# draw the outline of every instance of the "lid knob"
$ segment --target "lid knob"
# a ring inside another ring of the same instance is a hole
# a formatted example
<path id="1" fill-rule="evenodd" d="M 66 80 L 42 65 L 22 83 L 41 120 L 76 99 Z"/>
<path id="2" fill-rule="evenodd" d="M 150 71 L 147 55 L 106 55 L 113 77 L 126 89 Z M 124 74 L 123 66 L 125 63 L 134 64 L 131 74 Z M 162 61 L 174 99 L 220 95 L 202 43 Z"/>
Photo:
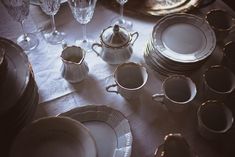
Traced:
<path id="1" fill-rule="evenodd" d="M 115 34 L 119 32 L 119 26 L 118 25 L 114 25 L 113 30 Z"/>

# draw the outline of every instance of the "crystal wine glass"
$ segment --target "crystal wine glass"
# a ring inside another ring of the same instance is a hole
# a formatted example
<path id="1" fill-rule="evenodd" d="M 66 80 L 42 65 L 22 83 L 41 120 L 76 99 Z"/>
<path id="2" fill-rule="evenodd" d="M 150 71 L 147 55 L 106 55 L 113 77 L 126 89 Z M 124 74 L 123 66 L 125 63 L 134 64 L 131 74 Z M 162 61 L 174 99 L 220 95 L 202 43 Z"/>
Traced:
<path id="1" fill-rule="evenodd" d="M 131 30 L 132 26 L 133 26 L 132 22 L 125 19 L 124 18 L 123 16 L 124 4 L 127 3 L 128 0 L 116 0 L 120 5 L 120 17 L 115 18 L 112 20 L 112 24 L 115 25 L 116 25 L 116 24 L 129 30 Z"/>
<path id="2" fill-rule="evenodd" d="M 17 39 L 17 44 L 23 48 L 23 50 L 28 51 L 35 49 L 38 46 L 39 42 L 39 41 L 35 35 L 31 33 L 26 33 L 26 32 L 23 25 L 24 21 L 27 17 L 29 13 L 29 8 L 30 0 L 2 0 L 3 4 L 7 10 L 9 14 L 13 19 L 21 24 L 22 32 L 23 30 L 23 35 L 19 36 Z"/>
<path id="3" fill-rule="evenodd" d="M 94 11 L 97 0 L 68 0 L 69 4 L 70 7 L 73 15 L 76 20 L 81 24 L 82 24 L 83 34 L 83 39 L 81 40 L 77 40 L 76 43 L 88 52 L 91 51 L 91 46 L 93 42 L 93 41 L 88 39 L 87 37 L 86 30 L 86 25 L 92 18 Z"/>
<path id="4" fill-rule="evenodd" d="M 61 1 L 59 0 L 40 0 L 40 4 L 41 8 L 47 15 L 51 16 L 51 24 L 52 30 L 50 31 L 44 32 L 44 37 L 48 43 L 55 44 L 63 43 L 61 42 L 64 40 L 65 34 L 64 32 L 59 32 L 56 28 L 54 16 L 58 11 L 59 10 Z"/>

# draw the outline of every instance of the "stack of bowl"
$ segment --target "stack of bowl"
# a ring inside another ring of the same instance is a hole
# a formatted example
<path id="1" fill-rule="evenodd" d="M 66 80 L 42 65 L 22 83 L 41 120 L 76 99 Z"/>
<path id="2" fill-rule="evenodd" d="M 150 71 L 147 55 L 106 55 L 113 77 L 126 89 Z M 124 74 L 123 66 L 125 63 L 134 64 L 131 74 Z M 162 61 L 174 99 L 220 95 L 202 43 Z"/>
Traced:
<path id="1" fill-rule="evenodd" d="M 9 146 L 12 140 L 17 133 L 21 129 L 32 120 L 37 106 L 39 97 L 37 85 L 36 85 L 32 69 L 27 57 L 23 51 L 22 48 L 17 45 L 11 41 L 4 38 L 0 38 L 0 52 L 1 50 L 0 58 L 0 99 L 0 123 L 2 124 L 2 128 L 0 131 L 0 137 L 1 141 L 0 144 L 2 149 L 1 150 L 5 152 Z"/>
<path id="2" fill-rule="evenodd" d="M 146 63 L 156 71 L 164 75 L 168 76 L 174 74 L 187 74 L 192 72 L 196 69 L 200 67 L 212 53 L 214 51 L 216 44 L 216 38 L 214 32 L 208 23 L 204 20 L 194 15 L 182 13 L 177 13 L 179 14 L 169 15 L 162 18 L 157 22 L 153 29 L 151 38 L 147 44 L 144 56 Z"/>

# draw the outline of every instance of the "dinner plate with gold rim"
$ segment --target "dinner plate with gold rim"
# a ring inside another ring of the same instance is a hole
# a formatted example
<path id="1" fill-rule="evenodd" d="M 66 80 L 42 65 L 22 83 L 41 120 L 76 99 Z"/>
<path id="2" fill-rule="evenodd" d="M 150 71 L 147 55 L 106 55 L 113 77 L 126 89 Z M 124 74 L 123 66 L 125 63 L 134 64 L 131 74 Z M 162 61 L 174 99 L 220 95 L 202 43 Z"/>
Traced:
<path id="1" fill-rule="evenodd" d="M 203 19 L 195 15 L 182 13 L 177 13 L 179 14 L 174 14 L 168 15 L 160 19 L 154 27 L 152 33 L 153 45 L 158 51 L 164 57 L 176 62 L 185 63 L 195 63 L 205 59 L 211 55 L 215 48 L 216 44 L 216 40 L 215 33 L 207 22 Z"/>

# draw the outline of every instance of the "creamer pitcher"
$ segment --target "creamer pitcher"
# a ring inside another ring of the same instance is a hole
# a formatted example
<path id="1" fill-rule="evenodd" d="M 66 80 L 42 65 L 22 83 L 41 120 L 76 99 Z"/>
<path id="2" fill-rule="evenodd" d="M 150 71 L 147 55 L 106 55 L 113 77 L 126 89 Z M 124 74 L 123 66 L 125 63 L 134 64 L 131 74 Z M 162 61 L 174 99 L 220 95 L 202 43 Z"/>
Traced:
<path id="1" fill-rule="evenodd" d="M 62 50 L 61 58 L 63 62 L 61 69 L 62 75 L 68 82 L 73 83 L 77 83 L 83 80 L 87 77 L 89 70 L 87 64 L 84 59 L 85 57 L 85 52 L 82 48 L 75 46 L 65 46 L 63 52 Z"/>

